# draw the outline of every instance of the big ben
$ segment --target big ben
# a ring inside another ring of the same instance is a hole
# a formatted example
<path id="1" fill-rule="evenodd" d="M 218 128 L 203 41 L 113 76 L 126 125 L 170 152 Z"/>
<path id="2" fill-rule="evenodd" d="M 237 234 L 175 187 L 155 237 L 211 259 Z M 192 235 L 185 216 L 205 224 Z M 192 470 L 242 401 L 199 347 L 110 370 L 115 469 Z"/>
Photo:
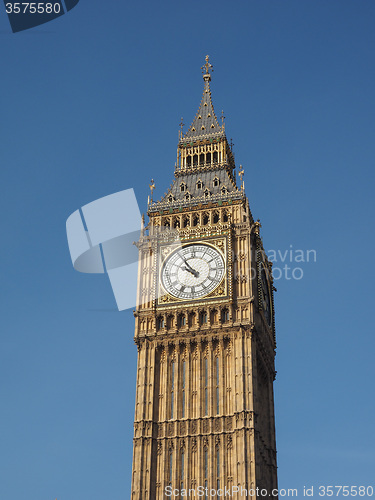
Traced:
<path id="1" fill-rule="evenodd" d="M 277 488 L 277 478 L 273 382 L 275 378 L 275 335 L 272 266 L 263 250 L 259 221 L 253 219 L 244 187 L 242 166 L 239 171 L 240 181 L 237 185 L 234 156 L 225 132 L 224 119 L 220 124 L 214 110 L 210 86 L 212 68 L 208 56 L 202 69 L 204 83 L 203 96 L 197 113 L 188 130 L 180 133 L 173 183 L 160 201 L 149 200 L 148 221 L 139 238 L 138 303 L 135 313 L 135 340 L 138 350 L 138 357 L 131 499 L 136 500 L 158 500 L 169 498 L 224 496 L 225 490 L 233 493 L 263 491 L 270 497 Z M 180 244 L 174 244 L 171 237 L 161 237 L 163 228 L 175 235 Z"/>

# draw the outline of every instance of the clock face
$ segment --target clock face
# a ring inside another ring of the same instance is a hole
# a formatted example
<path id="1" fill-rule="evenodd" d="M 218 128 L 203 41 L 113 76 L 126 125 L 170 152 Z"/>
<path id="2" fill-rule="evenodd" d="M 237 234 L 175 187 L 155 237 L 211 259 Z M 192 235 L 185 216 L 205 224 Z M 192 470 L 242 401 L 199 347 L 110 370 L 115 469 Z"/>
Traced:
<path id="1" fill-rule="evenodd" d="M 270 327 L 272 323 L 272 304 L 270 294 L 269 284 L 267 275 L 268 273 L 262 264 L 261 271 L 262 296 L 262 305 L 265 317 L 267 322 Z"/>
<path id="2" fill-rule="evenodd" d="M 177 298 L 186 300 L 197 299 L 206 296 L 218 286 L 224 277 L 225 271 L 224 259 L 221 253 L 216 249 L 208 245 L 202 244 L 189 244 L 173 252 L 166 258 L 161 271 L 161 281 L 166 291 L 171 295 Z"/>

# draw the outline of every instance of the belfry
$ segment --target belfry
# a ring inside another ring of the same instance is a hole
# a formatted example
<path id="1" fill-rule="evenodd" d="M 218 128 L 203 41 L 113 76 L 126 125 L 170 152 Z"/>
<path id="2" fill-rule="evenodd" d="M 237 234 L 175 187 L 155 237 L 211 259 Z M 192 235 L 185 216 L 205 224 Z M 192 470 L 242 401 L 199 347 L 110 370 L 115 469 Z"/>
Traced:
<path id="1" fill-rule="evenodd" d="M 223 116 L 220 124 L 213 107 L 210 86 L 212 67 L 207 56 L 203 71 L 204 89 L 198 112 L 186 133 L 180 132 L 173 183 L 163 198 L 158 201 L 148 200 L 148 223 L 139 240 L 138 303 L 135 313 L 135 341 L 138 351 L 131 500 L 159 500 L 172 497 L 169 493 L 174 490 L 173 498 L 195 498 L 191 490 L 205 492 L 201 498 L 212 498 L 212 492 L 237 487 L 245 489 L 266 489 L 269 494 L 277 487 L 277 476 L 273 385 L 275 377 L 275 335 L 272 266 L 263 250 L 259 222 L 253 220 L 243 182 L 244 170 L 240 167 L 240 185 L 237 186 L 234 157 L 226 136 Z M 177 235 L 181 243 L 178 247 L 157 236 L 164 227 Z"/>

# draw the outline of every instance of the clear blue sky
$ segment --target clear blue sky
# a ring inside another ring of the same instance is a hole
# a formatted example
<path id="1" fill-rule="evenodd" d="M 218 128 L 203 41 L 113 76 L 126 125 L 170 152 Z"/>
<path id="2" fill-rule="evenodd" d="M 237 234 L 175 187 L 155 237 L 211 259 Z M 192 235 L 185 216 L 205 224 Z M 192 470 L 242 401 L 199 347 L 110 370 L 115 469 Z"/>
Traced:
<path id="1" fill-rule="evenodd" d="M 203 85 L 200 69 L 208 53 L 214 66 L 212 89 L 216 114 L 225 109 L 227 135 L 233 139 L 237 165 L 244 164 L 246 188 L 254 218 L 261 218 L 265 249 L 316 249 L 316 262 L 302 263 L 303 280 L 278 279 L 276 299 L 277 340 L 276 421 L 280 488 L 300 488 L 304 485 L 375 485 L 374 325 L 374 220 L 375 2 L 371 0 L 283 0 L 123 2 L 116 0 L 82 0 L 69 14 L 33 30 L 12 35 L 4 9 L 0 9 L 1 109 L 1 244 L 0 385 L 0 498 L 6 500 L 122 500 L 130 497 L 133 421 L 137 349 L 133 343 L 134 319 L 131 311 L 117 312 L 108 280 L 104 276 L 79 274 L 73 270 L 66 242 L 65 221 L 72 212 L 84 204 L 122 189 L 134 187 L 141 210 L 145 211 L 150 177 L 156 180 L 155 198 L 161 196 L 172 181 L 180 117 L 189 126 L 200 102 Z"/>

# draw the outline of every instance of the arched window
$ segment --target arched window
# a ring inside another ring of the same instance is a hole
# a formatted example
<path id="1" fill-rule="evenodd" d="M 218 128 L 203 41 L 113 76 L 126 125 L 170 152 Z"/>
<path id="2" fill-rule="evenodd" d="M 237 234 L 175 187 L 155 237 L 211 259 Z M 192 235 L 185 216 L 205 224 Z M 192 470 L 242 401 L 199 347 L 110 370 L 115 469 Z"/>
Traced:
<path id="1" fill-rule="evenodd" d="M 219 447 L 217 447 L 216 450 L 216 475 L 217 479 L 216 484 L 217 492 L 220 488 L 220 454 Z"/>
<path id="2" fill-rule="evenodd" d="M 193 226 L 197 226 L 199 223 L 199 216 L 197 215 L 196 214 L 193 218 Z"/>
<path id="3" fill-rule="evenodd" d="M 219 383 L 220 379 L 219 375 L 219 359 L 220 358 L 216 357 L 215 362 L 216 380 L 216 414 L 219 414 Z"/>
<path id="4" fill-rule="evenodd" d="M 207 323 L 207 312 L 204 311 L 200 313 L 200 322 L 202 325 Z"/>
<path id="5" fill-rule="evenodd" d="M 182 192 L 186 191 L 186 185 L 185 183 L 181 183 L 180 186 L 180 191 Z"/>
<path id="6" fill-rule="evenodd" d="M 172 485 L 173 475 L 173 451 L 171 448 L 169 451 L 169 483 L 170 487 Z"/>
<path id="7" fill-rule="evenodd" d="M 186 394 L 185 396 L 186 378 L 186 362 L 185 359 L 182 363 L 182 382 L 181 386 L 182 398 L 182 409 L 181 414 L 182 412 L 182 418 L 185 418 L 185 402 Z"/>
<path id="8" fill-rule="evenodd" d="M 180 315 L 178 321 L 178 326 L 181 327 L 185 326 L 186 324 L 186 316 L 184 315 Z"/>
<path id="9" fill-rule="evenodd" d="M 190 154 L 186 159 L 187 167 L 191 167 L 191 159 L 192 161 Z"/>
<path id="10" fill-rule="evenodd" d="M 208 359 L 206 358 L 204 358 L 204 384 L 205 384 L 204 388 L 204 392 L 205 402 L 204 401 L 205 409 L 205 415 L 208 415 Z"/>
<path id="11" fill-rule="evenodd" d="M 164 317 L 160 316 L 157 321 L 158 330 L 159 329 L 164 328 L 165 323 L 164 322 Z"/>
<path id="12" fill-rule="evenodd" d="M 217 212 L 215 212 L 213 216 L 213 223 L 216 224 L 219 222 L 219 213 Z"/>
<path id="13" fill-rule="evenodd" d="M 222 310 L 222 322 L 224 323 L 229 321 L 229 310 L 226 308 Z"/>
<path id="14" fill-rule="evenodd" d="M 184 449 L 182 449 L 181 454 L 181 462 L 180 460 L 181 465 L 180 478 L 180 491 L 184 489 L 184 476 L 185 458 L 185 454 Z"/>
<path id="15" fill-rule="evenodd" d="M 198 164 L 198 155 L 195 154 L 193 157 L 193 166 L 197 166 Z"/>
<path id="16" fill-rule="evenodd" d="M 218 177 L 215 177 L 213 180 L 213 186 L 215 187 L 219 186 L 220 182 Z"/>
<path id="17" fill-rule="evenodd" d="M 171 383 L 170 402 L 170 419 L 173 419 L 174 417 L 174 402 L 175 382 L 175 363 L 176 362 L 172 361 L 171 366 Z"/>

